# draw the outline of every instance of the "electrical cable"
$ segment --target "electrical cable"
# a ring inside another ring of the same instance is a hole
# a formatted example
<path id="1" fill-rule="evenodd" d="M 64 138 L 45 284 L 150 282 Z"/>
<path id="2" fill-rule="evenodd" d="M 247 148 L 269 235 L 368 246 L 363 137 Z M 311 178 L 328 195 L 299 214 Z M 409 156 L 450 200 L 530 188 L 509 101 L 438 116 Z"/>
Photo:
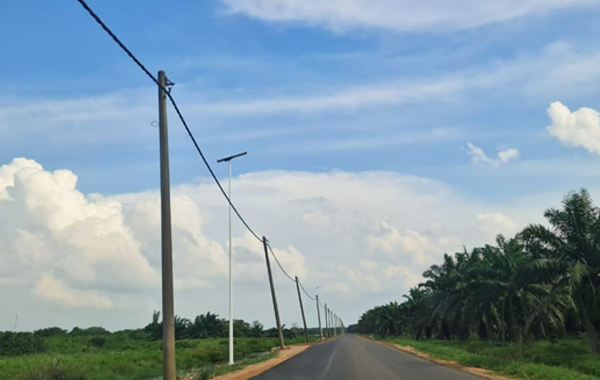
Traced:
<path id="1" fill-rule="evenodd" d="M 311 296 L 306 290 L 303 285 L 300 281 L 299 279 L 299 284 L 302 289 L 309 299 L 313 300 L 313 301 L 317 300 Z"/>
<path id="2" fill-rule="evenodd" d="M 271 254 L 274 258 L 276 262 L 281 270 L 290 281 L 295 282 L 295 281 L 285 270 L 279 261 L 277 257 L 273 251 L 269 243 L 267 243 L 267 246 Z"/>
<path id="3" fill-rule="evenodd" d="M 257 240 L 262 241 L 262 238 L 257 234 L 254 231 L 245 220 L 229 198 L 224 189 L 207 160 L 204 154 L 198 144 L 185 119 L 169 89 L 161 86 L 157 79 L 125 45 L 87 4 L 84 0 L 77 0 L 90 15 L 102 28 L 137 65 L 157 86 L 163 90 L 170 101 L 186 131 L 193 144 L 213 179 L 218 186 L 222 194 L 225 198 L 232 209 L 246 228 Z"/>
<path id="4" fill-rule="evenodd" d="M 168 81 L 166 88 L 161 85 L 158 80 L 145 66 L 127 47 L 105 23 L 100 18 L 89 6 L 84 0 L 77 0 L 78 2 L 113 40 L 128 56 L 160 89 L 164 91 L 194 146 L 196 150 L 217 186 L 238 218 L 252 235 L 258 240 L 262 242 L 263 240 L 249 225 L 232 202 L 218 179 L 195 138 L 175 100 L 171 93 L 170 88 L 174 83 Z M 268 248 L 279 267 L 288 279 L 293 282 L 295 281 L 285 270 L 279 261 L 268 242 L 267 244 Z M 310 299 L 314 300 L 316 299 L 310 296 L 302 284 L 300 283 L 303 291 Z"/>

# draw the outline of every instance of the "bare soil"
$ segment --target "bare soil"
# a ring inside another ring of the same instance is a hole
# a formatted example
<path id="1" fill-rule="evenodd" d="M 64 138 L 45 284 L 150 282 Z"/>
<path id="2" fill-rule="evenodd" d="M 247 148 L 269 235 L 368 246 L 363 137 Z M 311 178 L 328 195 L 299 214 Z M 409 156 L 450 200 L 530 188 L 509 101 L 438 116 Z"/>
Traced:
<path id="1" fill-rule="evenodd" d="M 287 347 L 283 350 L 278 350 L 278 355 L 276 357 L 260 363 L 249 365 L 238 371 L 233 372 L 213 378 L 213 380 L 246 380 L 256 376 L 276 366 L 309 348 L 312 344 L 304 344 L 300 345 L 296 345 Z"/>

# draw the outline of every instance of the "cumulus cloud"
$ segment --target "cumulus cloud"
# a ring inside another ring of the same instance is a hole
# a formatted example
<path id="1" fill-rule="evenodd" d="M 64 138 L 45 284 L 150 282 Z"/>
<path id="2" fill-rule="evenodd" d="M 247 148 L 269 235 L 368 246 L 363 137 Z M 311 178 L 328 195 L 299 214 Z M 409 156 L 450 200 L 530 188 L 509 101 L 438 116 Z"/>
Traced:
<path id="1" fill-rule="evenodd" d="M 33 289 L 32 294 L 42 300 L 70 307 L 89 307 L 106 308 L 123 306 L 118 302 L 129 302 L 119 295 L 125 293 L 133 294 L 160 287 L 160 223 L 159 200 L 156 194 L 140 194 L 126 201 L 95 195 L 87 197 L 76 188 L 77 176 L 69 170 L 46 171 L 37 161 L 16 158 L 12 163 L 0 167 L 0 223 L 3 227 L 0 231 L 0 262 L 3 272 L 13 273 L 12 283 L 30 283 Z M 188 197 L 175 195 L 172 200 L 175 261 L 176 283 L 178 287 L 207 287 L 210 279 L 226 273 L 226 257 L 220 244 L 203 236 L 200 228 L 204 222 L 196 205 Z M 10 279 L 4 277 L 5 284 L 10 284 Z"/>
<path id="2" fill-rule="evenodd" d="M 386 302 L 417 284 L 424 269 L 440 259 L 444 252 L 455 252 L 464 244 L 468 246 L 490 241 L 487 234 L 506 231 L 507 219 L 489 215 L 442 183 L 423 178 L 388 172 L 341 172 L 319 173 L 283 171 L 248 173 L 233 179 L 237 205 L 256 231 L 266 234 L 281 264 L 291 276 L 299 276 L 310 293 L 319 284 L 321 301 L 341 300 L 334 307 L 356 319 L 377 297 Z M 0 311 L 34 309 L 59 325 L 101 323 L 118 328 L 138 326 L 148 322 L 153 309 L 160 309 L 160 217 L 159 196 L 157 190 L 106 197 L 100 194 L 86 195 L 77 190 L 77 176 L 69 170 L 49 171 L 33 160 L 16 159 L 0 168 L 0 297 L 4 300 Z M 189 317 L 209 310 L 226 316 L 227 304 L 226 294 L 228 273 L 227 206 L 212 183 L 201 182 L 172 187 L 173 247 L 177 313 Z M 248 320 L 272 321 L 263 245 L 234 219 L 232 248 L 236 315 Z M 284 323 L 297 322 L 295 288 L 271 260 Z M 32 328 L 42 327 L 43 321 L 31 321 Z"/>
<path id="3" fill-rule="evenodd" d="M 60 289 L 59 283 L 69 283 L 84 287 L 92 286 L 104 289 L 125 288 L 144 288 L 152 285 L 157 279 L 157 274 L 140 251 L 140 245 L 134 238 L 123 217 L 121 206 L 118 202 L 100 197 L 92 201 L 76 189 L 77 177 L 69 170 L 45 171 L 35 160 L 15 159 L 13 163 L 0 167 L 0 224 L 7 227 L 0 230 L 2 255 L 5 270 L 39 279 L 43 277 L 38 271 L 56 270 L 56 274 L 61 276 L 50 289 Z M 60 301 L 68 299 L 46 295 L 45 299 Z M 50 277 L 44 277 L 49 282 Z"/>
<path id="4" fill-rule="evenodd" d="M 327 1 L 309 0 L 221 0 L 231 12 L 242 14 L 269 22 L 298 22 L 327 28 L 337 32 L 360 28 L 389 29 L 399 31 L 436 31 L 468 29 L 491 23 L 499 22 L 534 14 L 581 5 L 588 5 L 594 3 L 586 0 L 488 0 L 484 2 L 473 0 L 378 0 L 374 1 L 364 0 L 331 0 Z"/>
<path id="5" fill-rule="evenodd" d="M 519 157 L 519 153 L 517 149 L 513 148 L 502 150 L 498 153 L 498 159 L 493 159 L 488 157 L 485 152 L 481 148 L 476 146 L 469 141 L 467 144 L 467 152 L 471 157 L 473 163 L 486 163 L 493 164 L 506 163 Z"/>
<path id="6" fill-rule="evenodd" d="M 597 110 L 585 107 L 573 112 L 566 106 L 560 102 L 553 102 L 548 109 L 548 114 L 553 123 L 547 128 L 549 133 L 565 144 L 569 145 L 582 147 L 592 153 L 600 154 L 600 116 Z"/>

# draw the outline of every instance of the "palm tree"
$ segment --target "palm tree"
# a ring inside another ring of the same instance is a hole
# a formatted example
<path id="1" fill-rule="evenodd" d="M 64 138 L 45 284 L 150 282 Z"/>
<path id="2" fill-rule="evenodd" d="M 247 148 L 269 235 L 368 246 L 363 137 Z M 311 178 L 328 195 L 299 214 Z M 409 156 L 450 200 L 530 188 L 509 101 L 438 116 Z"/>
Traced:
<path id="1" fill-rule="evenodd" d="M 264 325 L 262 324 L 258 321 L 253 321 L 253 322 L 250 329 L 250 336 L 252 337 L 259 338 L 263 335 Z"/>
<path id="2" fill-rule="evenodd" d="M 189 338 L 189 328 L 191 325 L 191 323 L 189 319 L 181 317 L 177 315 L 175 315 L 174 319 L 175 339 L 177 340 Z"/>
<path id="3" fill-rule="evenodd" d="M 388 336 L 400 336 L 402 333 L 402 318 L 400 305 L 396 302 L 390 302 L 389 304 L 382 306 L 379 310 L 377 324 L 378 324 L 377 329 L 380 336 L 384 338 Z"/>
<path id="4" fill-rule="evenodd" d="M 162 338 L 162 322 L 159 321 L 160 317 L 160 311 L 154 311 L 153 313 L 152 322 L 146 326 L 145 325 L 144 331 L 150 334 L 150 335 L 154 340 L 158 340 Z"/>
<path id="5" fill-rule="evenodd" d="M 593 203 L 587 190 L 583 189 L 578 192 L 569 193 L 563 200 L 561 209 L 552 208 L 547 210 L 544 215 L 551 225 L 550 229 L 538 224 L 531 225 L 524 230 L 522 234 L 523 240 L 531 251 L 542 257 L 546 257 L 544 268 L 560 278 L 560 283 L 568 286 L 594 353 L 600 354 L 600 341 L 597 328 L 600 318 L 600 211 Z"/>

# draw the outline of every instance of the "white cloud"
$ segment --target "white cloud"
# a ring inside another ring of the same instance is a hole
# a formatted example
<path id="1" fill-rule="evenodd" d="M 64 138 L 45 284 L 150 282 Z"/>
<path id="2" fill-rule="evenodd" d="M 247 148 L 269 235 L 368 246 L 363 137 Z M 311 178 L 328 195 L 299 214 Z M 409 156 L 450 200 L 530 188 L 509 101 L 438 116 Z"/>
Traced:
<path id="1" fill-rule="evenodd" d="M 60 269 L 62 280 L 81 286 L 93 286 L 107 289 L 118 288 L 142 288 L 150 286 L 158 278 L 156 272 L 141 253 L 139 244 L 132 235 L 131 231 L 125 224 L 120 203 L 100 197 L 93 202 L 76 189 L 77 177 L 69 170 L 45 171 L 35 160 L 15 159 L 13 163 L 0 168 L 0 224 L 10 227 L 0 230 L 0 247 L 4 252 L 2 259 L 7 260 L 5 270 L 13 270 L 19 274 L 40 278 L 41 274 L 38 270 Z"/>
<path id="2" fill-rule="evenodd" d="M 518 158 L 519 154 L 518 150 L 514 148 L 508 148 L 510 149 L 503 150 L 498 153 L 498 155 L 499 159 L 503 162 L 508 162 L 510 161 Z"/>
<path id="3" fill-rule="evenodd" d="M 445 252 L 446 250 L 454 248 L 455 236 L 443 236 L 444 231 L 443 227 L 436 225 L 430 236 L 426 236 L 422 233 L 409 229 L 402 233 L 392 226 L 385 222 L 381 222 L 378 234 L 367 236 L 367 243 L 372 251 L 380 251 L 392 257 L 398 261 L 422 266 L 434 264 L 434 258 Z"/>
<path id="4" fill-rule="evenodd" d="M 423 270 L 440 259 L 444 252 L 456 252 L 463 244 L 470 246 L 491 242 L 490 232 L 499 233 L 511 228 L 510 218 L 488 215 L 489 206 L 461 198 L 443 183 L 390 172 L 340 172 L 320 173 L 272 171 L 247 174 L 233 179 L 238 207 L 257 232 L 266 234 L 275 253 L 290 276 L 298 276 L 310 293 L 320 284 L 320 299 L 348 314 L 348 320 L 356 318 L 376 299 L 386 302 L 418 283 Z M 46 320 L 68 326 L 99 323 L 115 328 L 134 327 L 148 322 L 153 309 L 160 309 L 160 228 L 159 197 L 156 191 L 106 197 L 99 194 L 86 196 L 77 189 L 77 176 L 68 170 L 46 171 L 35 160 L 18 159 L 0 168 L 0 293 L 3 300 L 2 310 L 30 310 L 29 314 L 45 314 Z M 189 317 L 209 310 L 226 316 L 228 263 L 227 254 L 227 207 L 211 182 L 175 186 L 172 191 L 173 247 L 177 313 Z M 272 320 L 263 246 L 234 219 L 233 264 L 236 315 L 247 320 Z M 284 323 L 298 321 L 295 288 L 271 260 Z M 45 321 L 30 321 L 31 327 L 39 327 Z"/>
<path id="5" fill-rule="evenodd" d="M 480 162 L 492 164 L 506 163 L 510 161 L 518 158 L 519 154 L 518 150 L 514 148 L 510 148 L 503 150 L 498 153 L 498 159 L 492 159 L 487 156 L 485 152 L 481 148 L 476 146 L 469 141 L 467 144 L 467 152 L 471 157 L 473 163 L 480 163 Z"/>
<path id="6" fill-rule="evenodd" d="M 201 105 L 197 107 L 198 111 L 221 114 L 240 114 L 244 115 L 285 113 L 296 112 L 311 114 L 327 111 L 339 111 L 352 112 L 360 109 L 396 105 L 412 104 L 431 99 L 449 99 L 449 95 L 455 93 L 464 87 L 463 79 L 450 77 L 434 80 L 420 80 L 408 82 L 398 82 L 392 85 L 386 84 L 362 86 L 348 86 L 342 89 L 337 89 L 324 94 L 318 94 L 294 96 L 287 95 L 273 98 L 226 102 Z"/>
<path id="7" fill-rule="evenodd" d="M 583 147 L 592 153 L 600 154 L 600 115 L 596 110 L 589 108 L 583 107 L 574 112 L 560 102 L 553 102 L 548 109 L 548 114 L 552 121 L 552 123 L 548 128 L 549 133 L 567 145 Z"/>
<path id="8" fill-rule="evenodd" d="M 326 1 L 312 0 L 222 0 L 231 12 L 238 13 L 270 22 L 299 22 L 328 28 L 337 32 L 359 28 L 389 29 L 399 31 L 437 31 L 466 29 L 508 20 L 529 15 L 581 5 L 595 4 L 586 0 L 488 0 L 484 2 L 475 0 L 333 0 Z"/>
<path id="9" fill-rule="evenodd" d="M 101 294 L 97 291 L 93 290 L 78 290 L 70 288 L 63 282 L 48 275 L 42 275 L 33 289 L 33 294 L 37 296 L 41 299 L 51 301 L 69 307 L 80 307 L 98 309 L 108 309 L 114 306 L 113 302 L 106 296 Z"/>
<path id="10" fill-rule="evenodd" d="M 487 162 L 487 163 L 491 162 L 491 160 L 485 153 L 482 149 L 476 146 L 469 142 L 467 144 L 468 150 L 468 154 L 472 157 L 472 161 L 475 163 L 482 162 Z"/>
<path id="11" fill-rule="evenodd" d="M 302 220 L 315 227 L 315 228 L 324 229 L 331 227 L 332 223 L 332 217 L 319 210 L 315 211 L 307 212 L 302 216 Z"/>
<path id="12" fill-rule="evenodd" d="M 398 279 L 402 284 L 405 287 L 411 288 L 416 286 L 420 283 L 424 282 L 424 278 L 420 275 L 418 275 L 411 271 L 411 269 L 405 266 L 389 265 L 382 269 L 381 273 L 386 280 Z"/>
<path id="13" fill-rule="evenodd" d="M 499 234 L 501 234 L 510 237 L 519 231 L 519 226 L 517 223 L 507 216 L 499 213 L 492 213 L 490 214 L 477 214 L 476 219 L 475 228 L 479 231 L 491 241 Z"/>

